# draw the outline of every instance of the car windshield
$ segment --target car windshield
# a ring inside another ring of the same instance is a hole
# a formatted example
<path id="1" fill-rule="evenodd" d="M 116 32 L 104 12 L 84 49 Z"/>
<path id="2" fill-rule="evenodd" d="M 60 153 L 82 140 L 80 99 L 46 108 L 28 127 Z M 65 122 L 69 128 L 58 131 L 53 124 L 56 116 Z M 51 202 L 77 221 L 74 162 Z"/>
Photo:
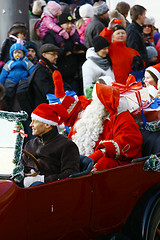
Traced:
<path id="1" fill-rule="evenodd" d="M 17 133 L 14 133 L 15 125 L 16 127 L 16 122 L 14 121 L 9 121 L 5 119 L 0 119 L 0 132 L 1 136 L 0 141 L 0 174 L 11 174 L 13 170 L 14 166 L 13 160 L 14 158 L 14 153 L 15 145 L 16 141 Z"/>
<path id="2" fill-rule="evenodd" d="M 22 122 L 26 120 L 28 116 L 26 112 L 23 111 L 19 112 L 14 112 L 0 111 L 0 132 L 1 136 L 0 143 L 0 178 L 6 177 L 9 175 L 11 175 L 13 179 L 19 181 L 23 178 L 22 174 L 23 170 L 23 167 L 21 163 L 21 155 L 23 142 L 25 134 L 23 128 Z"/>

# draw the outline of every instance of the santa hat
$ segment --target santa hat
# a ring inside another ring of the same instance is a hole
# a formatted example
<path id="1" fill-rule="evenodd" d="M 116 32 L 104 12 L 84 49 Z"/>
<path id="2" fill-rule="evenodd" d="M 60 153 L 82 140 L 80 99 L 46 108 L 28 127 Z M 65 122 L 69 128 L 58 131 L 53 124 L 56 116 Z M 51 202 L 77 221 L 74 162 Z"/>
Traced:
<path id="1" fill-rule="evenodd" d="M 148 66 L 150 67 L 146 68 L 146 71 L 149 71 L 149 74 L 151 71 L 151 75 L 152 74 L 157 78 L 157 82 L 159 78 L 160 80 L 160 63 L 157 64 L 152 66 Z"/>
<path id="2" fill-rule="evenodd" d="M 117 87 L 110 86 L 97 83 L 96 84 L 96 90 L 97 96 L 100 101 L 104 106 L 110 113 L 110 116 L 116 113 L 117 113 L 117 108 L 119 104 L 120 94 L 119 88 Z"/>
<path id="3" fill-rule="evenodd" d="M 61 10 L 61 5 L 54 1 L 49 1 L 44 9 L 44 13 L 45 12 L 45 8 L 47 8 L 50 13 L 54 16 L 58 14 L 57 13 Z"/>
<path id="4" fill-rule="evenodd" d="M 81 5 L 79 9 L 79 13 L 82 19 L 83 18 L 92 18 L 94 14 L 93 10 L 93 6 L 90 4 L 86 3 L 86 4 Z"/>
<path id="5" fill-rule="evenodd" d="M 72 97 L 68 95 L 66 95 L 61 104 L 67 111 L 68 113 L 68 117 L 66 121 L 65 120 L 65 125 L 68 126 L 72 126 L 75 121 L 77 118 L 79 112 L 81 108 L 81 104 L 80 101 L 78 101 Z"/>
<path id="6" fill-rule="evenodd" d="M 68 114 L 65 108 L 61 105 L 60 104 L 50 105 L 46 103 L 41 103 L 43 104 L 38 105 L 34 111 L 32 112 L 31 117 L 31 118 L 39 121 L 53 126 L 57 126 L 61 124 L 68 118 Z"/>

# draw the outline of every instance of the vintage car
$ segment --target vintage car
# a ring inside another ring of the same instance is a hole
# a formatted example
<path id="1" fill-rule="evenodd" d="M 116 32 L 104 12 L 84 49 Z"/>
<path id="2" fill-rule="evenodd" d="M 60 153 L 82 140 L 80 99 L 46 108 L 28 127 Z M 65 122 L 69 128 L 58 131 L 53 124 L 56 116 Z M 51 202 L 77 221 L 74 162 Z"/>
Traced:
<path id="1" fill-rule="evenodd" d="M 2 111 L 0 117 L 4 119 L 15 121 L 16 125 L 16 138 L 14 154 L 14 166 L 9 167 L 9 162 L 7 162 L 8 169 L 12 170 L 12 173 L 6 172 L 0 172 L 0 239 L 10 239 L 33 240 L 37 239 L 42 240 L 76 240 L 99 239 L 116 239 L 147 240 L 153 240 L 160 239 L 160 174 L 157 169 L 155 172 L 154 169 L 144 170 L 144 165 L 152 152 L 155 144 L 160 145 L 159 137 L 159 133 L 144 133 L 143 156 L 148 153 L 148 156 L 133 160 L 130 164 L 99 172 L 90 172 L 94 162 L 88 158 L 82 158 L 81 168 L 81 172 L 64 179 L 46 183 L 26 188 L 20 187 L 18 182 L 22 174 L 21 162 L 19 161 L 22 147 L 23 132 L 20 126 L 20 122 L 24 120 L 21 113 L 8 114 Z M 2 171 L 1 165 L 1 160 L 6 161 L 1 153 L 0 166 L 0 171 Z M 3 123 L 3 128 L 8 129 Z"/>

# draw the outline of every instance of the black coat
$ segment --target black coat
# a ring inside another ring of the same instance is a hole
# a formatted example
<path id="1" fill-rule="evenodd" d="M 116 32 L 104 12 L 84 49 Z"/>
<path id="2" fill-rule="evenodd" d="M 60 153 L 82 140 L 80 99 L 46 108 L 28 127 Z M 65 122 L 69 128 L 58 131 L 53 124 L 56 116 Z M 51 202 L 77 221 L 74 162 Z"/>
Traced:
<path id="1" fill-rule="evenodd" d="M 7 37 L 3 42 L 0 50 L 0 61 L 2 61 L 6 63 L 6 62 L 10 60 L 10 58 L 9 51 L 11 46 L 15 43 L 16 43 L 16 39 L 15 39 L 11 37 Z"/>
<path id="2" fill-rule="evenodd" d="M 37 107 L 39 104 L 44 103 L 48 103 L 48 101 L 46 98 L 46 94 L 50 93 L 53 94 L 54 94 L 54 83 L 52 78 L 52 74 L 53 72 L 56 68 L 45 58 L 41 56 L 40 60 L 39 61 L 36 65 L 34 70 L 29 79 L 30 82 L 29 87 L 29 96 L 30 94 L 33 109 Z M 42 63 L 39 62 L 43 61 L 42 62 Z"/>
<path id="3" fill-rule="evenodd" d="M 44 175 L 45 177 L 45 182 L 51 181 L 59 179 L 65 178 L 74 173 L 76 173 L 80 171 L 80 158 L 79 151 L 77 146 L 74 142 L 63 135 L 58 133 L 57 129 L 55 126 L 52 130 L 46 133 L 42 136 L 42 138 L 37 137 L 27 142 L 25 146 L 25 149 L 32 154 L 37 158 L 40 164 L 40 175 Z M 30 169 L 35 167 L 35 164 L 28 157 L 24 156 L 23 155 L 22 160 L 22 161 L 25 167 L 25 172 L 28 172 Z"/>
<path id="4" fill-rule="evenodd" d="M 146 63 L 146 64 L 148 63 L 148 59 L 146 47 L 144 41 L 144 39 L 142 33 L 143 28 L 139 24 L 134 21 L 132 21 L 132 23 L 128 26 L 126 30 L 127 34 L 127 47 L 133 48 L 134 49 L 138 51 L 142 58 Z"/>
<path id="5" fill-rule="evenodd" d="M 96 35 L 97 37 L 103 29 L 108 26 L 109 20 L 110 19 L 103 20 L 105 19 L 103 19 L 98 16 L 94 15 L 92 20 L 91 21 L 87 26 L 87 27 L 85 31 L 85 46 L 88 48 L 93 47 L 93 39 Z"/>

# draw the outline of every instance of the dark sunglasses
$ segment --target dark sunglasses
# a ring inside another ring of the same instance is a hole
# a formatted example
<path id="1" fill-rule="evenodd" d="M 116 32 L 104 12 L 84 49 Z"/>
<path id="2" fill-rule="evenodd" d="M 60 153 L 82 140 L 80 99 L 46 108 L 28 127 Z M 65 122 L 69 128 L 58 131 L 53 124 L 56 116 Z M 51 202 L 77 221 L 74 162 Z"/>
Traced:
<path id="1" fill-rule="evenodd" d="M 150 24 L 146 25 L 143 25 L 143 27 L 147 27 L 152 28 L 152 25 L 148 25 Z"/>

